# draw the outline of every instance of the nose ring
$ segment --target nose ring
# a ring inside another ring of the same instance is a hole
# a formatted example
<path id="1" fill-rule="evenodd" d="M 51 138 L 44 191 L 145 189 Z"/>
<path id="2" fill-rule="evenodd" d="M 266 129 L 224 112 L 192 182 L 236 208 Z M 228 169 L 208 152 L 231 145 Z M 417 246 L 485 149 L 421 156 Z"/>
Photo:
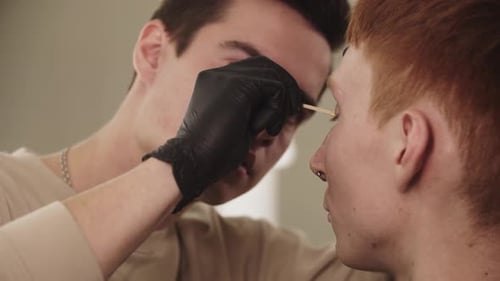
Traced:
<path id="1" fill-rule="evenodd" d="M 326 181 L 326 176 L 324 172 L 317 170 L 319 171 L 315 171 L 315 175 L 323 181 L 327 182 Z"/>

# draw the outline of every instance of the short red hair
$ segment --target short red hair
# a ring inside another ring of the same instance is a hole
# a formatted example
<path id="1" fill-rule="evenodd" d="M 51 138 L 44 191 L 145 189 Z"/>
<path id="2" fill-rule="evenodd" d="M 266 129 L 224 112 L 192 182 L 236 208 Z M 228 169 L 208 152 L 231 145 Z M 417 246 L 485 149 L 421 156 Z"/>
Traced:
<path id="1" fill-rule="evenodd" d="M 481 225 L 500 225 L 500 0 L 359 0 L 352 14 L 347 36 L 349 43 L 361 48 L 373 66 L 375 78 L 371 112 L 380 120 L 380 125 L 421 98 L 429 99 L 439 106 L 445 115 L 459 143 L 465 173 L 463 191 L 470 203 L 474 214 Z"/>

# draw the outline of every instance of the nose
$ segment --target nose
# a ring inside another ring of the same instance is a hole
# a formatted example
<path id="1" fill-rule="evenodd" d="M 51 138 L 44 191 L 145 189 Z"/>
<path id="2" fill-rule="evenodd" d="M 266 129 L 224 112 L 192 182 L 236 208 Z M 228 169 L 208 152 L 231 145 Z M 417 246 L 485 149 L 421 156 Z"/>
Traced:
<path id="1" fill-rule="evenodd" d="M 310 163 L 310 168 L 313 173 L 314 174 L 323 181 L 326 182 L 326 175 L 324 161 L 325 153 L 325 149 L 326 147 L 324 142 L 323 142 L 313 155 L 310 160 L 309 165 Z"/>

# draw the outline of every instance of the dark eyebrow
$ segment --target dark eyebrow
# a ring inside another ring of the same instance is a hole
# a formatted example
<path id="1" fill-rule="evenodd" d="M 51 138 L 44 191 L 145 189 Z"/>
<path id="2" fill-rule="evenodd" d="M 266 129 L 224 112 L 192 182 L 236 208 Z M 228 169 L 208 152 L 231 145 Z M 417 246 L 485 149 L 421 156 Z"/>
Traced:
<path id="1" fill-rule="evenodd" d="M 229 41 L 225 41 L 221 43 L 220 44 L 221 47 L 231 49 L 237 49 L 242 51 L 252 57 L 262 55 L 261 53 L 256 47 L 249 43 L 235 40 L 231 40 Z"/>

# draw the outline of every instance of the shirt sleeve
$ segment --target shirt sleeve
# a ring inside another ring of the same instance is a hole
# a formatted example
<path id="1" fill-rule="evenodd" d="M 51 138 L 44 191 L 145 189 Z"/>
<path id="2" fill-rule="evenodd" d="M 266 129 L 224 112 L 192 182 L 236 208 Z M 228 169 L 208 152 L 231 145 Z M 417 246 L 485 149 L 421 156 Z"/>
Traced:
<path id="1" fill-rule="evenodd" d="M 88 281 L 104 281 L 102 274 L 95 257 L 80 229 L 69 212 L 61 202 L 55 202 L 0 227 L 0 280 L 4 281 L 33 280 L 57 280 Z"/>

